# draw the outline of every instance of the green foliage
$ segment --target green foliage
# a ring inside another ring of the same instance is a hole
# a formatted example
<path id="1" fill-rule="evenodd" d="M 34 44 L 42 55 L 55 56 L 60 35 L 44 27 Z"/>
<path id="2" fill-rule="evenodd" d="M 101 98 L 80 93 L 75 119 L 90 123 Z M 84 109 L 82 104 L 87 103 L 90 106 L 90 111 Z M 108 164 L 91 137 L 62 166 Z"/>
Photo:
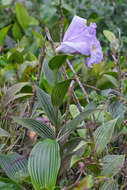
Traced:
<path id="1" fill-rule="evenodd" d="M 71 82 L 71 79 L 67 80 L 66 80 L 62 82 L 58 83 L 56 83 L 52 90 L 51 100 L 53 105 L 56 106 L 60 106 L 63 102 L 63 100 L 68 90 L 69 86 Z"/>
<path id="2" fill-rule="evenodd" d="M 80 113 L 76 105 L 72 104 L 70 106 L 70 112 L 73 118 L 74 118 Z"/>
<path id="3" fill-rule="evenodd" d="M 40 136 L 43 138 L 55 139 L 55 132 L 50 128 L 52 127 L 50 127 L 46 124 L 40 121 L 34 120 L 36 119 L 28 118 L 14 118 L 14 121 L 23 126 L 29 129 L 34 131 Z"/>
<path id="4" fill-rule="evenodd" d="M 108 176 L 106 177 L 111 177 L 117 174 L 123 166 L 124 164 L 125 159 L 125 155 L 106 155 L 103 159 L 103 161 L 102 161 L 104 165 L 103 166 L 103 171 L 102 169 L 101 175 Z"/>
<path id="5" fill-rule="evenodd" d="M 0 128 L 0 137 L 6 137 L 11 135 L 6 131 L 4 129 Z"/>
<path id="6" fill-rule="evenodd" d="M 85 143 L 87 142 L 82 141 L 84 140 L 79 137 L 76 137 L 69 140 L 69 141 L 65 143 L 63 147 L 61 149 L 62 153 L 61 153 L 63 158 L 69 155 L 71 155 L 72 156 L 75 151 L 76 153 L 77 147 L 79 147 L 80 143 L 86 144 Z"/>
<path id="7" fill-rule="evenodd" d="M 54 190 L 56 182 L 56 180 L 60 166 L 60 157 L 59 146 L 56 140 L 51 140 L 47 139 L 43 141 L 36 144 L 34 148 L 32 150 L 29 158 L 28 165 L 28 169 L 31 177 L 32 183 L 35 189 L 36 190 L 45 189 L 43 188 L 50 190 Z"/>
<path id="8" fill-rule="evenodd" d="M 118 83 L 116 79 L 114 79 L 116 78 L 112 76 L 107 74 L 102 75 L 107 78 L 117 89 L 118 87 Z"/>
<path id="9" fill-rule="evenodd" d="M 7 26 L 1 29 L 0 32 L 0 45 L 3 45 L 3 40 L 4 42 L 5 37 L 9 30 L 11 26 L 10 24 L 9 26 Z"/>
<path id="10" fill-rule="evenodd" d="M 105 182 L 104 185 L 99 189 L 102 190 L 118 190 L 118 184 L 117 184 L 113 181 L 109 181 L 111 182 Z"/>
<path id="11" fill-rule="evenodd" d="M 8 89 L 5 95 L 4 97 L 3 95 L 3 104 L 6 105 L 17 98 L 16 94 L 25 86 L 30 84 L 27 82 L 24 83 L 20 83 L 16 84 Z M 24 95 L 28 95 L 30 94 L 26 94 Z"/>
<path id="12" fill-rule="evenodd" d="M 15 153 L 9 153 L 8 155 L 2 154 L 0 154 L 0 164 L 2 168 L 5 172 L 8 177 L 14 181 L 19 183 L 20 182 L 24 180 L 24 178 L 26 178 L 29 174 L 28 175 L 27 164 L 27 159 L 25 157 L 18 154 L 14 152 Z"/>
<path id="13" fill-rule="evenodd" d="M 110 141 L 112 137 L 114 130 L 115 125 L 117 121 L 117 119 L 115 119 L 110 121 L 109 121 L 103 125 L 97 128 L 94 134 L 95 144 L 95 148 L 97 153 L 101 153 L 105 148 L 106 146 Z"/>
<path id="14" fill-rule="evenodd" d="M 12 53 L 9 57 L 8 61 L 12 63 L 16 63 L 19 64 L 23 63 L 23 57 L 22 53 L 19 52 L 19 51 L 16 51 L 12 52 Z"/>
<path id="15" fill-rule="evenodd" d="M 106 38 L 108 39 L 111 44 L 115 42 L 116 38 L 114 34 L 111 32 L 107 30 L 104 30 L 103 32 Z"/>
<path id="16" fill-rule="evenodd" d="M 83 179 L 82 180 L 78 185 L 75 189 L 74 187 L 74 190 L 84 190 L 84 188 L 88 189 L 92 187 L 94 184 L 93 177 L 90 175 L 89 175 Z"/>
<path id="17" fill-rule="evenodd" d="M 86 111 L 82 112 L 69 122 L 67 123 L 65 131 L 67 134 L 71 132 L 73 130 L 75 130 L 82 121 L 88 118 L 88 116 L 89 116 L 95 112 L 97 110 L 95 109 L 89 109 Z"/>
<path id="18" fill-rule="evenodd" d="M 45 25 L 51 28 L 56 22 L 58 19 L 57 11 L 56 7 L 52 1 L 50 3 L 50 1 L 46 3 L 45 1 L 44 4 L 41 4 L 40 11 L 40 16 L 43 21 Z"/>
<path id="19" fill-rule="evenodd" d="M 43 66 L 43 69 L 44 75 L 49 84 L 52 86 L 54 85 L 54 72 L 56 72 L 55 75 L 57 74 L 57 78 L 58 82 L 60 82 L 62 78 L 61 75 L 61 69 L 57 70 L 54 70 L 50 69 L 49 64 L 50 60 L 49 59 L 45 59 Z"/>
<path id="20" fill-rule="evenodd" d="M 98 0 L 62 0 L 63 18 L 58 0 L 40 0 L 36 1 L 24 0 L 1 0 L 0 5 L 0 106 L 0 177 L 0 190 L 16 190 L 25 189 L 29 190 L 52 189 L 60 189 L 64 188 L 77 189 L 96 189 L 96 185 L 99 190 L 115 190 L 122 189 L 126 184 L 125 174 L 127 169 L 125 164 L 127 124 L 126 118 L 127 112 L 127 89 L 126 68 L 127 64 L 126 47 L 127 42 L 126 31 L 126 27 L 127 23 L 126 14 L 127 5 L 126 0 L 116 0 L 112 1 Z M 87 58 L 81 55 L 57 54 L 55 52 L 60 43 L 60 35 L 65 33 L 74 15 L 77 15 L 87 19 L 87 25 L 94 21 L 97 25 L 97 36 L 102 47 L 104 60 L 101 63 L 93 65 L 93 68 L 88 68 L 85 63 Z M 77 75 L 85 89 L 89 99 L 88 103 L 71 69 L 65 64 L 68 57 Z M 68 99 L 68 88 L 73 78 L 75 82 L 74 94 Z M 28 155 L 29 163 L 29 174 L 27 170 L 27 159 L 19 154 Z M 46 33 L 45 27 L 48 27 L 50 34 Z M 45 39 L 45 53 L 42 47 Z M 81 177 L 76 185 L 77 176 Z M 34 131 L 32 136 L 29 130 Z M 37 142 L 42 138 L 43 142 Z M 6 174 L 9 178 L 3 178 Z M 41 117 L 43 121 L 37 120 Z M 35 85 L 40 86 L 35 88 Z"/>
<path id="21" fill-rule="evenodd" d="M 22 189 L 19 185 L 15 183 L 11 180 L 8 178 L 0 178 L 0 189 L 3 190 L 22 190 Z"/>
<path id="22" fill-rule="evenodd" d="M 60 54 L 62 55 L 57 55 L 52 58 L 49 62 L 48 65 L 49 65 L 50 69 L 54 70 L 58 70 L 66 61 L 68 55 Z"/>
<path id="23" fill-rule="evenodd" d="M 41 105 L 43 109 L 47 115 L 50 121 L 51 121 L 53 125 L 56 125 L 57 123 L 55 108 L 53 106 L 51 102 L 51 97 L 46 93 L 44 91 L 37 87 L 36 90 L 37 92 L 37 96 Z M 59 117 L 59 121 L 60 123 L 60 119 Z"/>
<path id="24" fill-rule="evenodd" d="M 24 30 L 24 31 L 29 27 L 27 26 L 34 25 L 38 25 L 39 23 L 38 22 L 34 17 L 30 16 L 26 9 L 22 4 L 16 3 L 15 12 L 16 10 L 16 16 L 18 21 Z"/>
<path id="25" fill-rule="evenodd" d="M 15 40 L 20 40 L 22 37 L 22 33 L 19 26 L 17 22 L 15 22 L 15 24 L 13 26 L 12 30 L 13 36 Z"/>

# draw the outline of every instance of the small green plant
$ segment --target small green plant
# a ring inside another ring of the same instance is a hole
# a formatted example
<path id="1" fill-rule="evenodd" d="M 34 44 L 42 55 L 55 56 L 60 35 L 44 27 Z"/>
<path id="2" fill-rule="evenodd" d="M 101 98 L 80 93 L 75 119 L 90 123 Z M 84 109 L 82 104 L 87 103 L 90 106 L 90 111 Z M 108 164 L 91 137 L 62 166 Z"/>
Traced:
<path id="1" fill-rule="evenodd" d="M 123 1 L 100 1 L 76 0 L 72 1 L 64 0 L 55 1 L 47 0 L 38 1 L 22 0 L 16 2 L 12 0 L 2 1 L 0 3 L 1 16 L 0 21 L 0 100 L 0 190 L 73 190 L 82 190 L 86 189 L 95 190 L 111 190 L 126 189 L 126 138 L 127 92 L 126 63 L 127 62 L 125 52 L 126 39 L 125 35 L 126 15 L 125 8 L 127 4 Z M 120 10 L 122 10 L 123 15 L 116 17 Z M 122 31 L 116 27 L 120 24 Z M 95 30 L 98 25 L 97 36 Z M 81 16 L 73 16 L 77 14 Z"/>

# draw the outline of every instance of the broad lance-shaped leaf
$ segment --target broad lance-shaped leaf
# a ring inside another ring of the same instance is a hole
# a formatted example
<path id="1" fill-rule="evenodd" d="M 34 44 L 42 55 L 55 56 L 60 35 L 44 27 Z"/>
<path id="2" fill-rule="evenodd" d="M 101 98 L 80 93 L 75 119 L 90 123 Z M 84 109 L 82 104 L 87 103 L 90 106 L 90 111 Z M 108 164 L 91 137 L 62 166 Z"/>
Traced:
<path id="1" fill-rule="evenodd" d="M 26 30 L 29 25 L 38 25 L 38 20 L 37 20 L 33 17 L 28 14 L 27 10 L 24 6 L 24 5 L 17 3 L 16 4 L 15 10 L 16 12 L 16 16 L 18 21 L 24 30 Z"/>
<path id="2" fill-rule="evenodd" d="M 46 188 L 44 189 L 50 190 L 54 190 L 58 173 L 60 166 L 60 156 L 59 145 L 56 141 L 56 140 L 47 139 L 43 141 L 36 144 L 32 150 L 28 161 L 28 169 L 31 177 L 32 183 L 35 189 L 36 190 L 40 190 Z"/>
<path id="3" fill-rule="evenodd" d="M 6 105 L 15 99 L 16 92 L 17 94 L 24 86 L 29 85 L 31 84 L 27 82 L 20 82 L 22 83 L 18 83 L 9 88 L 6 93 L 2 100 L 4 105 Z"/>
<path id="4" fill-rule="evenodd" d="M 3 190 L 23 190 L 21 186 L 12 180 L 8 178 L 6 178 L 0 177 L 0 189 Z"/>
<path id="5" fill-rule="evenodd" d="M 14 181 L 19 182 L 20 182 L 25 178 L 28 176 L 29 176 L 27 166 L 28 163 L 26 158 L 25 157 L 18 154 L 14 152 L 15 153 L 10 153 L 6 155 L 4 154 L 0 154 L 0 164 L 2 168 L 8 177 Z"/>
<path id="6" fill-rule="evenodd" d="M 65 63 L 68 55 L 64 54 L 60 54 L 62 55 L 57 55 L 52 58 L 49 62 L 48 64 L 51 70 L 58 70 L 62 65 L 63 64 Z"/>
<path id="7" fill-rule="evenodd" d="M 62 159 L 69 155 L 73 155 L 74 152 L 78 150 L 75 149 L 79 147 L 80 148 L 79 145 L 81 144 L 79 143 L 84 143 L 84 144 L 87 142 L 83 141 L 83 139 L 79 137 L 75 137 L 77 138 L 73 138 L 65 143 L 61 148 L 61 153 Z"/>
<path id="8" fill-rule="evenodd" d="M 121 125 L 122 122 L 124 118 L 124 115 L 127 109 L 125 105 L 124 105 L 118 101 L 114 100 L 116 101 L 112 101 L 108 107 L 108 110 L 107 111 L 111 114 L 112 118 L 115 118 L 119 116 L 119 117 L 116 124 L 116 128 Z"/>
<path id="9" fill-rule="evenodd" d="M 46 138 L 55 139 L 55 132 L 46 124 L 41 121 L 38 121 L 34 119 L 30 118 L 19 118 L 15 117 L 14 120 L 14 121 L 23 126 L 29 129 L 34 131 L 40 136 L 43 138 Z"/>
<path id="10" fill-rule="evenodd" d="M 22 97 L 28 96 L 32 96 L 34 94 L 30 93 L 20 93 L 15 95 L 13 100 L 15 100 Z"/>
<path id="11" fill-rule="evenodd" d="M 0 46 L 3 45 L 4 40 L 11 26 L 12 25 L 9 25 L 5 27 L 0 30 Z"/>
<path id="12" fill-rule="evenodd" d="M 108 176 L 106 177 L 111 177 L 117 174 L 122 167 L 123 167 L 125 159 L 125 155 L 107 155 L 103 158 L 102 162 L 104 165 L 103 164 L 103 169 L 101 173 L 101 175 Z"/>
<path id="13" fill-rule="evenodd" d="M 75 104 L 71 104 L 69 109 L 70 111 L 70 113 L 74 119 L 78 114 L 79 116 L 80 112 L 78 109 L 78 108 Z M 90 110 L 94 109 L 98 108 L 97 107 L 95 103 L 92 102 L 90 103 L 86 106 L 83 108 L 83 107 L 81 108 L 85 110 L 83 111 L 86 111 L 92 109 Z"/>
<path id="14" fill-rule="evenodd" d="M 11 135 L 6 131 L 4 129 L 0 128 L 0 137 L 6 137 Z"/>
<path id="15" fill-rule="evenodd" d="M 49 58 L 46 57 L 43 64 L 43 70 L 42 68 L 44 75 L 45 76 L 42 75 L 41 77 L 43 81 L 43 78 L 45 78 L 48 83 L 52 86 L 54 86 L 54 71 L 50 69 L 49 64 L 48 66 Z M 62 80 L 62 72 L 60 68 L 57 73 L 57 78 L 58 82 L 61 82 Z"/>
<path id="16" fill-rule="evenodd" d="M 75 104 L 71 104 L 69 108 L 70 113 L 73 118 L 75 118 L 79 113 L 80 115 L 80 113 L 77 106 Z"/>
<path id="17" fill-rule="evenodd" d="M 119 189 L 118 184 L 117 185 L 115 181 L 108 181 L 110 182 L 105 182 L 104 185 L 98 190 L 118 190 Z"/>
<path id="18" fill-rule="evenodd" d="M 55 108 L 52 104 L 51 102 L 51 98 L 50 95 L 49 95 L 42 90 L 40 88 L 36 87 L 37 96 L 43 109 L 47 115 L 49 119 L 54 126 L 56 126 L 57 123 L 58 125 L 58 121 L 60 124 L 60 111 L 59 114 L 59 121 L 56 120 L 56 112 Z"/>
<path id="19" fill-rule="evenodd" d="M 15 22 L 13 26 L 12 31 L 13 36 L 16 41 L 21 39 L 23 34 L 22 33 L 20 28 L 17 22 Z"/>
<path id="20" fill-rule="evenodd" d="M 71 82 L 71 79 L 67 80 L 66 80 L 62 82 L 56 83 L 53 89 L 52 88 L 52 93 L 51 97 L 52 103 L 54 106 L 60 106 L 63 102 L 64 97 L 68 90 L 69 86 Z"/>
<path id="21" fill-rule="evenodd" d="M 114 32 L 113 34 L 112 32 L 108 30 L 104 30 L 103 33 L 105 36 L 110 42 L 110 43 L 114 43 L 116 39 L 115 34 L 114 36 Z"/>
<path id="22" fill-rule="evenodd" d="M 86 119 L 97 110 L 95 109 L 89 109 L 86 111 L 82 112 L 76 117 L 69 122 L 68 122 L 66 126 L 65 125 L 66 129 L 65 132 L 67 133 L 71 132 L 71 131 L 76 129 L 81 122 Z"/>
<path id="23" fill-rule="evenodd" d="M 96 150 L 97 153 L 101 153 L 105 148 L 106 146 L 110 141 L 112 137 L 114 131 L 114 127 L 116 123 L 118 118 L 117 117 L 116 119 L 109 121 L 103 125 L 97 128 L 95 132 L 94 133 L 95 146 Z"/>
<path id="24" fill-rule="evenodd" d="M 111 76 L 113 75 L 104 74 L 103 76 L 105 76 L 117 89 L 118 87 L 118 83 L 115 77 Z"/>
<path id="25" fill-rule="evenodd" d="M 3 150 L 6 144 L 1 144 L 0 147 L 0 152 Z"/>

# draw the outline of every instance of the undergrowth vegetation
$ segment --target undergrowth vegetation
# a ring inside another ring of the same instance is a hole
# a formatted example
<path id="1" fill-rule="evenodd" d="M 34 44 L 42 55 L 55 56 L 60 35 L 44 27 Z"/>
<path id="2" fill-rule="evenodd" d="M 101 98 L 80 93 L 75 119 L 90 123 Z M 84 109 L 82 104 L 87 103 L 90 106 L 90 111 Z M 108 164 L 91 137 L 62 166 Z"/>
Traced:
<path id="1" fill-rule="evenodd" d="M 97 0 L 53 0 L 1 0 L 0 3 L 0 110 L 0 190 L 90 190 L 127 190 L 127 166 L 126 162 L 127 146 L 127 51 L 126 46 L 127 42 L 126 29 L 127 24 L 126 13 L 127 4 L 125 0 Z"/>

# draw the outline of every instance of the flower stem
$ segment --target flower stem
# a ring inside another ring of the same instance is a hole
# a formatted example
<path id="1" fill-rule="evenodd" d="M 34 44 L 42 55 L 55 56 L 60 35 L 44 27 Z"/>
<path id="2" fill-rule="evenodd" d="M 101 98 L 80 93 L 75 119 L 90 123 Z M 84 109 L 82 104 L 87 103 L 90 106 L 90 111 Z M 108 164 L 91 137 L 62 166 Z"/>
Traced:
<path id="1" fill-rule="evenodd" d="M 75 79 L 79 85 L 83 93 L 86 98 L 87 103 L 90 103 L 89 98 L 86 91 L 78 77 L 78 76 L 72 66 L 68 59 L 66 61 L 69 67 L 73 73 L 75 78 Z M 88 132 L 92 142 L 94 142 L 94 137 L 92 128 L 88 125 L 86 123 L 86 126 L 88 130 Z M 95 119 L 94 114 L 93 116 L 94 121 Z M 82 112 L 82 107 L 81 110 L 78 111 Z"/>
<path id="2" fill-rule="evenodd" d="M 72 66 L 68 59 L 66 61 L 69 67 L 73 73 L 75 78 L 75 79 L 79 85 L 83 93 L 86 98 L 87 103 L 90 103 L 89 98 L 86 91 L 78 77 L 78 76 Z"/>
<path id="3" fill-rule="evenodd" d="M 58 118 L 59 120 L 58 116 L 59 108 L 58 106 L 55 106 L 56 110 L 56 135 L 58 133 L 59 125 Z M 53 71 L 54 75 L 54 85 L 57 83 L 58 79 L 58 70 L 55 70 Z"/>

